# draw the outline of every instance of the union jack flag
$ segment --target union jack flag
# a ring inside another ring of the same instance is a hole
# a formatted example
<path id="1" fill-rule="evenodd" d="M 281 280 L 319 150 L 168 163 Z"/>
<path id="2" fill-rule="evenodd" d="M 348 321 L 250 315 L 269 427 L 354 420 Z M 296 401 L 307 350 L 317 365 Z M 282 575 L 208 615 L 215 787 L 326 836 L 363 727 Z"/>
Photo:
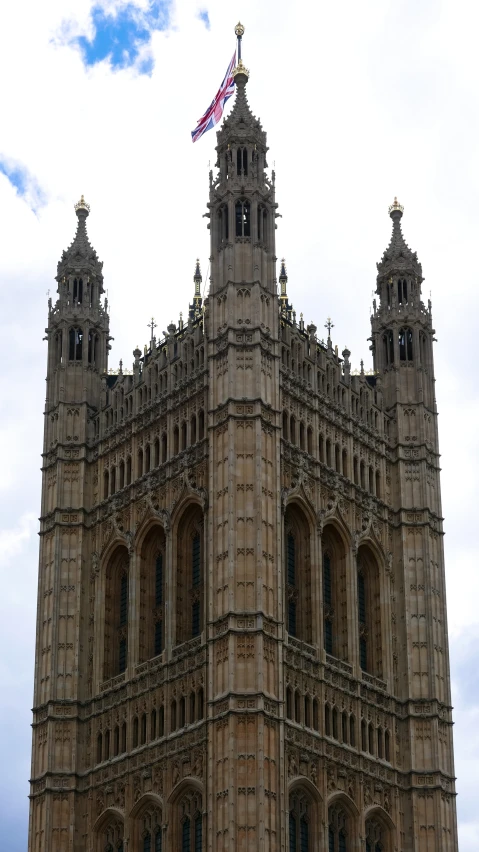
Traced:
<path id="1" fill-rule="evenodd" d="M 215 97 L 203 116 L 199 119 L 197 127 L 191 132 L 193 142 L 195 142 L 207 131 L 216 125 L 221 119 L 226 101 L 230 98 L 234 91 L 234 79 L 232 74 L 236 61 L 236 50 L 227 68 L 225 76 Z"/>

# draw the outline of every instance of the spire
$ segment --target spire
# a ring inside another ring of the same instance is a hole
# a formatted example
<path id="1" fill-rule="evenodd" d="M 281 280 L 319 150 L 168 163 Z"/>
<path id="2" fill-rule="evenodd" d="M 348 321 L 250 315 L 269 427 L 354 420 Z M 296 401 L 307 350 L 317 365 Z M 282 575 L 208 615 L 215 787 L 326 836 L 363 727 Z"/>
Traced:
<path id="1" fill-rule="evenodd" d="M 219 145 L 229 143 L 231 139 L 237 139 L 239 129 L 243 135 L 246 129 L 252 131 L 257 140 L 261 145 L 266 146 L 266 135 L 262 128 L 260 121 L 253 115 L 247 99 L 246 87 L 249 77 L 249 71 L 245 66 L 241 57 L 241 43 L 244 32 L 244 26 L 239 22 L 234 29 L 238 39 L 238 61 L 233 73 L 236 91 L 235 102 L 232 110 L 228 117 L 224 120 L 221 128 L 217 135 Z"/>
<path id="2" fill-rule="evenodd" d="M 282 258 L 281 263 L 281 268 L 279 277 L 280 287 L 280 298 L 282 306 L 286 307 L 288 299 L 287 294 L 287 286 L 288 278 L 285 264 L 285 260 L 286 259 Z"/>
<path id="3" fill-rule="evenodd" d="M 85 200 L 82 194 L 80 201 L 76 203 L 74 207 L 78 220 L 77 228 L 75 236 L 71 244 L 66 251 L 64 250 L 57 267 L 57 281 L 59 281 L 65 276 L 71 273 L 80 272 L 86 272 L 95 275 L 100 283 L 101 293 L 103 279 L 102 270 L 103 264 L 99 259 L 97 253 L 91 245 L 88 236 L 86 226 L 86 220 L 90 212 L 90 206 Z"/>
<path id="4" fill-rule="evenodd" d="M 404 208 L 395 197 L 393 204 L 389 208 L 389 214 L 393 222 L 393 229 L 391 239 L 388 247 L 385 251 L 381 260 L 377 265 L 378 275 L 378 293 L 379 291 L 379 282 L 386 276 L 390 277 L 395 274 L 411 274 L 421 282 L 423 280 L 422 275 L 422 268 L 417 257 L 417 253 L 412 251 L 407 244 L 402 233 L 401 224 Z"/>
<path id="5" fill-rule="evenodd" d="M 192 321 L 197 318 L 201 311 L 202 303 L 201 290 L 202 278 L 199 259 L 197 257 L 193 280 L 195 287 L 193 302 L 189 307 L 189 319 Z"/>

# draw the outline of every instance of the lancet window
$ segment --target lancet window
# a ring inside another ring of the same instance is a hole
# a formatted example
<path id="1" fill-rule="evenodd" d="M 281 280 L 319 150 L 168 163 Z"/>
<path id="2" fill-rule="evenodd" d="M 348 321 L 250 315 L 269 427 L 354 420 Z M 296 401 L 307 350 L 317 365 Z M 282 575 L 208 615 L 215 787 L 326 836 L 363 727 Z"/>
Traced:
<path id="1" fill-rule="evenodd" d="M 388 330 L 383 336 L 383 343 L 384 361 L 385 365 L 389 365 L 394 363 L 394 339 L 392 330 Z"/>
<path id="2" fill-rule="evenodd" d="M 99 339 L 98 335 L 90 330 L 88 334 L 88 362 L 96 366 L 98 365 L 98 353 Z"/>
<path id="3" fill-rule="evenodd" d="M 164 611 L 165 589 L 166 555 L 166 541 L 165 534 L 162 528 L 158 526 L 152 529 L 145 540 L 141 550 L 140 577 L 140 659 L 144 661 L 161 654 L 164 649 L 164 633 L 165 615 Z"/>
<path id="4" fill-rule="evenodd" d="M 408 301 L 408 287 L 406 279 L 398 279 L 397 286 L 398 304 L 406 304 Z"/>
<path id="5" fill-rule="evenodd" d="M 235 219 L 236 237 L 251 237 L 251 206 L 249 201 L 243 200 L 238 200 L 235 205 Z"/>
<path id="6" fill-rule="evenodd" d="M 325 651 L 335 657 L 341 659 L 347 659 L 348 649 L 346 581 L 346 553 L 342 539 L 332 525 L 327 525 L 323 533 L 322 544 L 323 559 L 322 571 L 323 635 Z"/>
<path id="7" fill-rule="evenodd" d="M 178 838 L 174 848 L 179 850 L 179 852 L 203 852 L 203 830 L 202 799 L 201 794 L 195 790 L 190 790 L 181 799 L 178 806 Z"/>
<path id="8" fill-rule="evenodd" d="M 328 816 L 328 852 L 351 852 L 352 849 L 351 842 L 349 820 L 346 810 L 339 804 L 329 807 Z"/>
<path id="9" fill-rule="evenodd" d="M 313 840 L 312 835 L 312 804 L 308 795 L 302 789 L 298 789 L 290 796 L 289 809 L 289 852 L 310 852 L 313 848 L 312 844 Z"/>
<path id="10" fill-rule="evenodd" d="M 247 176 L 248 172 L 248 166 L 247 147 L 238 147 L 237 152 L 237 176 Z"/>
<path id="11" fill-rule="evenodd" d="M 379 567 L 376 559 L 366 547 L 361 547 L 358 554 L 357 563 L 357 590 L 358 612 L 359 648 L 359 662 L 362 670 L 369 672 L 378 677 L 382 677 L 382 648 Z"/>
<path id="12" fill-rule="evenodd" d="M 83 300 L 83 278 L 74 278 L 73 285 L 73 304 L 81 304 Z"/>
<path id="13" fill-rule="evenodd" d="M 176 626 L 177 642 L 181 643 L 200 634 L 203 628 L 204 572 L 203 568 L 204 554 L 203 516 L 201 510 L 197 507 L 190 507 L 185 513 L 178 526 L 177 541 L 176 600 Z"/>
<path id="14" fill-rule="evenodd" d="M 401 361 L 413 361 L 413 333 L 411 328 L 407 328 L 400 329 L 398 338 L 399 342 L 399 357 Z"/>
<path id="15" fill-rule="evenodd" d="M 98 847 L 98 852 L 124 852 L 124 829 L 123 822 L 119 819 L 111 819 L 101 833 L 100 845 Z"/>
<path id="16" fill-rule="evenodd" d="M 162 814 L 160 808 L 153 802 L 149 802 L 140 812 L 139 816 L 136 817 L 134 827 L 136 838 L 135 848 L 142 852 L 163 852 L 162 837 Z"/>
<path id="17" fill-rule="evenodd" d="M 387 841 L 387 832 L 384 828 L 379 820 L 374 818 L 371 818 L 366 821 L 366 833 L 365 852 L 387 852 L 388 848 Z"/>
<path id="18" fill-rule="evenodd" d="M 82 361 L 83 336 L 83 329 L 76 327 L 69 329 L 69 361 Z"/>
<path id="19" fill-rule="evenodd" d="M 129 575 L 128 554 L 125 548 L 119 548 L 111 558 L 106 568 L 105 581 L 105 631 L 104 654 L 104 678 L 112 677 L 125 671 L 127 664 L 128 637 Z"/>
<path id="20" fill-rule="evenodd" d="M 292 504 L 287 508 L 285 516 L 285 541 L 284 545 L 285 559 L 285 594 L 288 632 L 308 643 L 312 641 L 311 582 L 310 549 L 310 528 L 307 520 L 299 506 Z"/>

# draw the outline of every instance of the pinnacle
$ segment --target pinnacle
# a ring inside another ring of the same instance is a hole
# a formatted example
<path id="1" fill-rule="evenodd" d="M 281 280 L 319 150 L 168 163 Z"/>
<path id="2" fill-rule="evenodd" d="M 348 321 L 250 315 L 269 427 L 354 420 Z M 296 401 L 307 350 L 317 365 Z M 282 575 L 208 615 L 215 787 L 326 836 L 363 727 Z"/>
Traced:
<path id="1" fill-rule="evenodd" d="M 403 235 L 401 227 L 401 220 L 403 213 L 403 209 L 396 199 L 389 209 L 389 213 L 393 222 L 393 229 L 389 245 L 384 252 L 381 260 L 377 265 L 379 275 L 385 274 L 397 269 L 403 272 L 409 271 L 422 279 L 422 267 L 417 257 L 417 253 L 412 251 L 406 242 Z"/>
<path id="2" fill-rule="evenodd" d="M 67 249 L 63 251 L 61 259 L 58 264 L 57 269 L 57 280 L 68 273 L 70 269 L 82 271 L 90 271 L 96 273 L 99 278 L 102 279 L 102 262 L 98 260 L 98 255 L 89 240 L 86 227 L 86 220 L 90 211 L 90 206 L 85 202 L 83 194 L 80 200 L 75 206 L 75 211 L 78 219 L 77 228 L 73 241 Z"/>

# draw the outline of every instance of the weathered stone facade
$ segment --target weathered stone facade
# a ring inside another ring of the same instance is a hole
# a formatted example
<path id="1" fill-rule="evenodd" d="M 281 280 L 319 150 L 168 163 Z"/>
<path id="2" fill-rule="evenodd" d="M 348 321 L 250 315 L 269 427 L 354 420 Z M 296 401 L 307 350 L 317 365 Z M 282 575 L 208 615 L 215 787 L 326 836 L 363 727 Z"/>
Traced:
<path id="1" fill-rule="evenodd" d="M 286 268 L 282 263 L 277 292 L 275 245 L 275 181 L 266 175 L 266 136 L 246 101 L 247 72 L 241 64 L 236 71 L 236 104 L 218 134 L 218 173 L 210 178 L 211 277 L 208 298 L 201 304 L 199 264 L 195 272 L 195 294 L 187 322 L 169 326 L 166 337 L 135 353 L 132 374 L 108 372 L 109 322 L 101 265 L 86 235 L 87 204 L 77 204 L 78 233 L 58 265 L 58 301 L 50 303 L 31 789 L 30 852 L 207 852 L 259 850 L 266 852 L 455 852 L 457 839 L 436 409 L 434 394 L 431 309 L 421 302 L 421 265 L 402 239 L 400 205 L 392 204 L 393 237 L 379 265 L 372 327 L 373 375 L 351 375 L 349 352 L 318 341 L 315 327 L 298 322 L 288 300 Z"/>

